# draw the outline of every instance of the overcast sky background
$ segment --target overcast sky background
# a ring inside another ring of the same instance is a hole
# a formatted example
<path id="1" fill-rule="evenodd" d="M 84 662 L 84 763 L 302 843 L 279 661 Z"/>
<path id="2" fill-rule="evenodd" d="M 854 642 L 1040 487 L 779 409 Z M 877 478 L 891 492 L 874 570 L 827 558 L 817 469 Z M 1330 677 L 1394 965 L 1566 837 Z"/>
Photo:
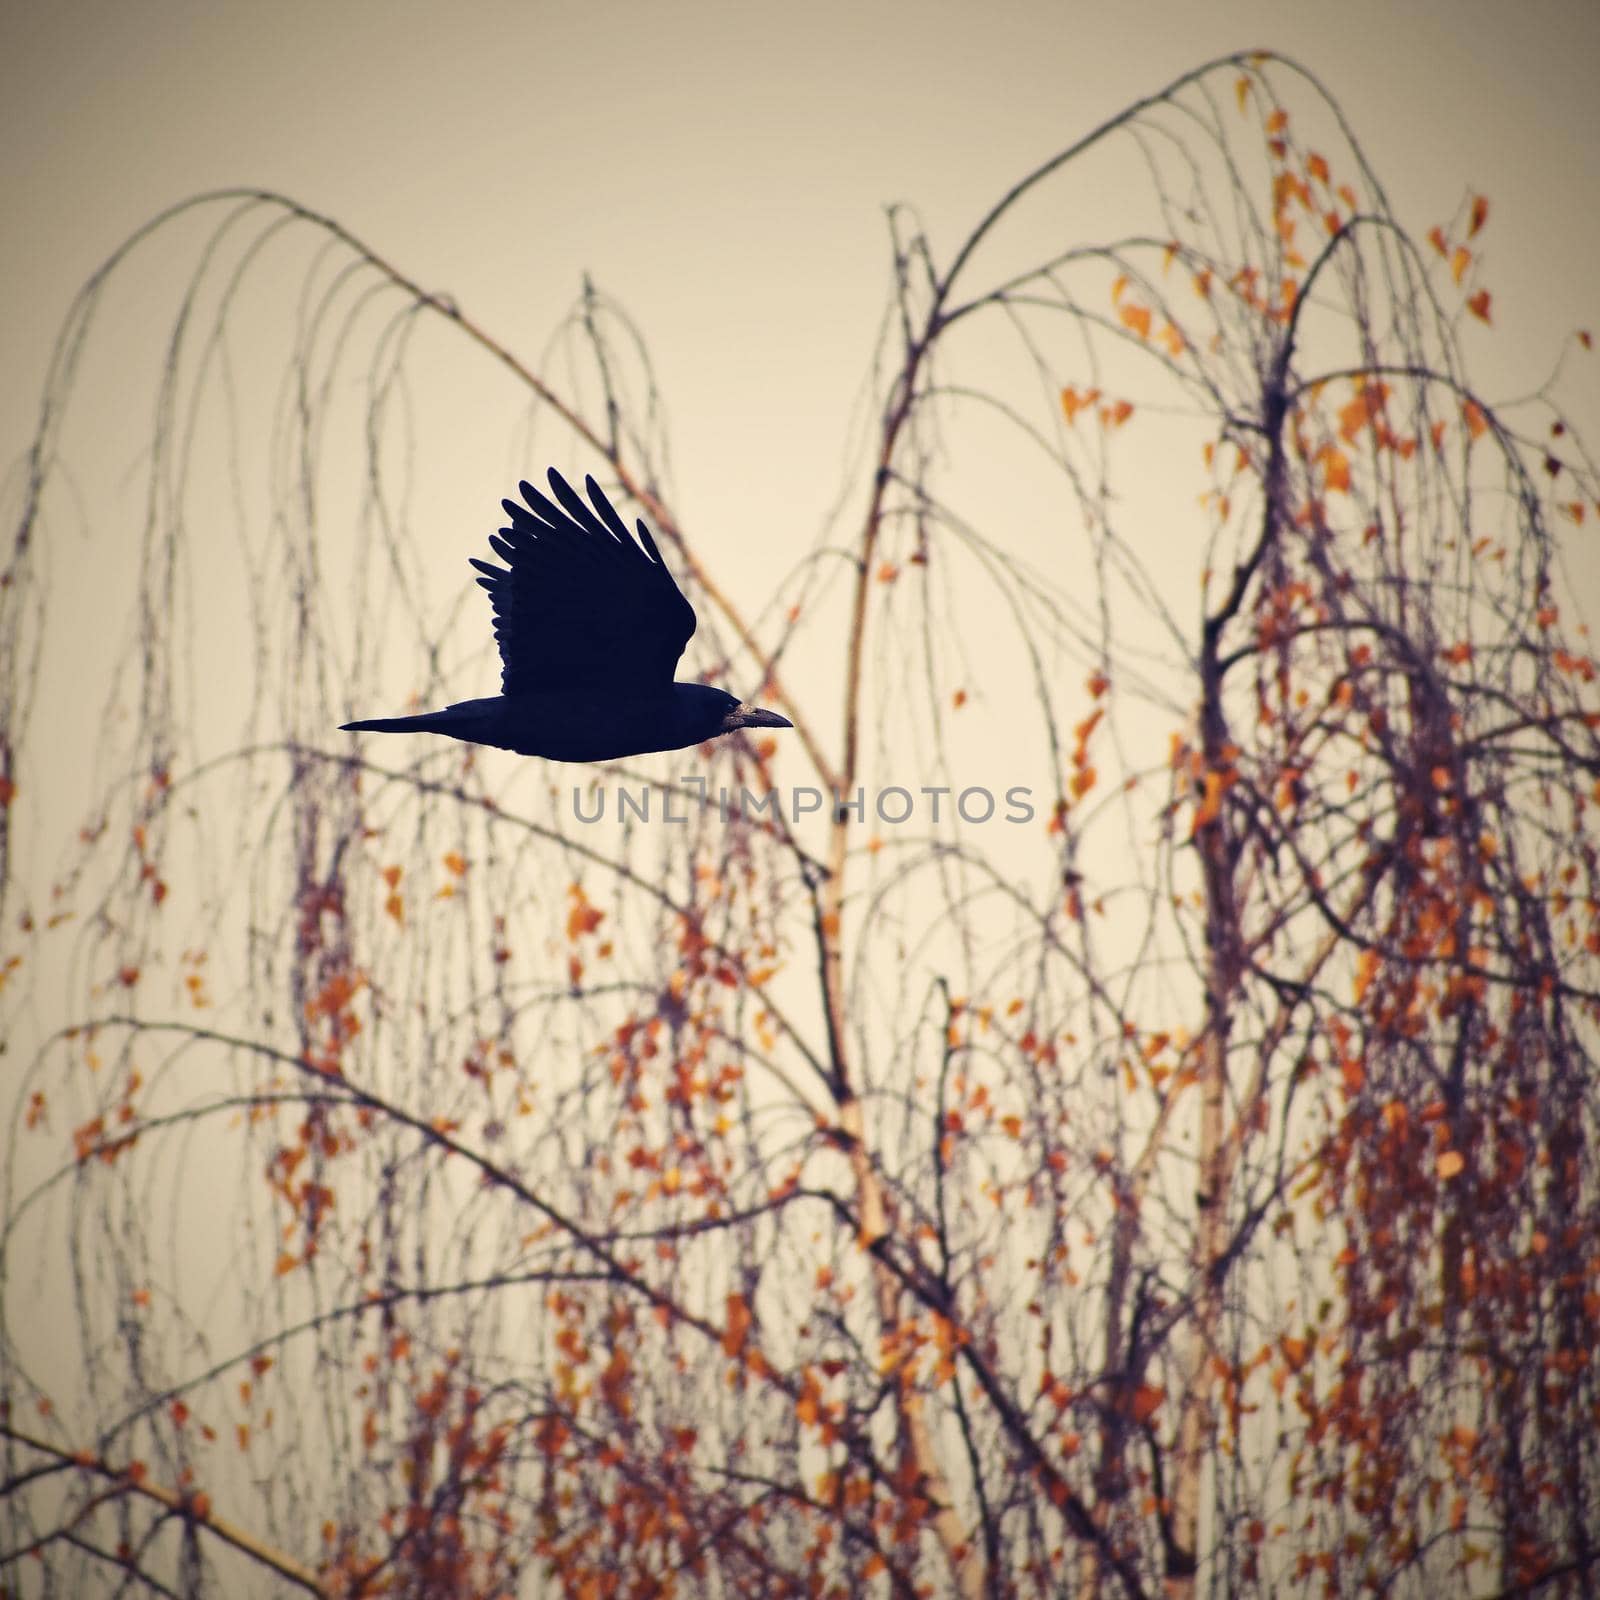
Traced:
<path id="1" fill-rule="evenodd" d="M 818 0 L 803 5 L 617 0 L 442 5 L 378 0 L 0 0 L 0 470 L 27 449 L 54 339 L 76 290 L 129 233 L 162 209 L 196 192 L 239 185 L 277 190 L 328 216 L 533 362 L 589 272 L 628 309 L 647 339 L 672 426 L 675 503 L 706 562 L 752 615 L 839 497 L 850 427 L 887 295 L 885 205 L 915 205 L 941 264 L 1016 178 L 1139 97 L 1214 56 L 1261 46 L 1298 58 L 1338 100 L 1400 217 L 1419 237 L 1479 191 L 1492 202 L 1482 271 L 1494 294 L 1494 328 L 1464 327 L 1470 370 L 1492 400 L 1536 388 L 1575 327 L 1600 328 L 1600 10 L 1596 0 L 1450 0 L 1305 4 Z M 96 715 L 107 694 L 95 630 L 129 601 L 92 544 L 62 552 L 51 597 L 83 632 L 78 697 Z M 430 434 L 417 444 L 459 515 L 437 535 L 463 590 L 500 493 L 446 436 Z M 130 483 L 150 439 L 149 371 L 84 402 L 102 428 L 72 470 Z M 62 756 L 61 681 L 30 727 L 40 808 L 74 829 L 88 803 L 81 762 Z M 1563 397 L 1600 447 L 1600 353 L 1570 371 Z M 521 400 L 482 422 L 503 456 L 522 420 Z M 193 233 L 163 291 L 150 320 L 166 319 L 192 261 Z M 1596 518 L 1588 519 L 1575 567 L 1595 576 Z M 1587 611 L 1600 621 L 1600 582 Z"/>
<path id="2" fill-rule="evenodd" d="M 1335 95 L 1398 215 L 1418 239 L 1482 192 L 1492 206 L 1477 269 L 1493 292 L 1493 328 L 1461 319 L 1469 372 L 1492 402 L 1529 393 L 1569 351 L 1561 397 L 1591 444 L 1600 444 L 1600 356 L 1573 355 L 1572 330 L 1600 325 L 1600 6 L 1589 0 L 1278 6 L 877 0 L 867 4 L 556 3 L 443 6 L 408 0 L 64 4 L 0 6 L 0 272 L 9 313 L 0 321 L 0 466 L 20 459 L 34 425 L 53 340 L 76 290 L 130 232 L 185 196 L 235 185 L 276 190 L 331 218 L 535 365 L 588 272 L 627 309 L 646 338 L 670 421 L 673 502 L 702 559 L 746 616 L 757 616 L 839 501 L 888 282 L 887 204 L 914 205 L 941 266 L 1013 181 L 1138 98 L 1225 52 L 1266 46 L 1297 58 Z M 77 426 L 53 507 L 87 506 L 81 541 L 71 512 L 45 521 L 55 626 L 27 751 L 18 815 L 71 841 L 90 804 L 115 649 L 131 630 L 131 573 L 160 349 L 211 214 L 140 257 L 108 304 L 72 405 Z M 434 343 L 412 354 L 411 382 L 438 390 L 411 452 L 427 493 L 416 513 L 430 603 L 467 606 L 480 656 L 449 681 L 460 694 L 493 688 L 487 621 L 466 568 L 515 473 L 540 470 L 516 445 L 528 400 L 491 360 L 460 360 L 455 328 L 429 318 Z M 220 489 L 200 501 L 195 592 L 199 678 L 222 687 L 249 670 L 223 593 L 230 543 L 202 535 L 236 504 Z M 1115 233 L 1119 198 L 1148 182 L 1131 143 L 1058 204 L 1085 205 L 1082 227 L 1046 209 L 1038 252 Z M 962 438 L 962 461 L 1029 557 L 1040 511 L 974 434 Z M 790 665 L 825 744 L 834 747 L 839 654 L 827 624 Z M 1191 586 L 1197 533 L 1187 514 L 1140 524 L 1151 570 Z M 421 687 L 416 648 L 396 649 L 379 682 L 360 686 L 361 715 L 397 710 Z M 1587 615 L 1600 613 L 1600 538 L 1593 518 L 1567 536 Z M 1166 470 L 1151 445 L 1131 476 L 1192 500 L 1193 461 Z M 1000 614 L 980 634 L 987 676 L 1004 686 L 1008 622 Z M 268 289 L 282 329 L 300 290 L 305 250 Z M 1005 748 L 1004 695 L 962 722 Z M 973 749 L 971 766 L 1006 785 L 1038 778 Z M 362 440 L 323 446 L 360 490 Z M 257 466 L 237 509 L 263 519 L 267 485 Z M 279 383 L 290 357 L 271 352 L 244 381 Z M 318 540 L 343 540 L 340 507 L 319 506 Z M 363 596 L 329 592 L 329 613 L 358 618 Z M 131 501 L 127 517 L 106 516 L 116 494 Z"/>
<path id="3" fill-rule="evenodd" d="M 942 257 L 1014 178 L 1136 97 L 1213 55 L 1260 45 L 1295 55 L 1340 99 L 1402 218 L 1419 232 L 1450 213 L 1470 186 L 1493 204 L 1486 265 L 1507 392 L 1544 374 L 1564 333 L 1600 318 L 1600 7 L 1587 0 L 1329 5 L 996 3 L 629 3 L 421 4 L 411 0 L 279 0 L 275 4 L 17 2 L 0 8 L 0 271 L 8 311 L 0 323 L 0 454 L 8 463 L 25 447 L 53 336 L 76 288 L 121 239 L 160 208 L 196 191 L 240 184 L 277 189 L 335 218 L 419 281 L 446 293 L 501 339 L 533 358 L 588 270 L 629 308 L 647 336 L 672 419 L 677 488 L 685 514 L 715 510 L 720 527 L 753 505 L 777 534 L 809 539 L 837 491 L 848 409 L 860 386 L 886 285 L 885 203 L 916 204 Z M 123 469 L 142 440 L 138 417 L 127 440 L 106 439 L 108 459 Z"/>
<path id="4" fill-rule="evenodd" d="M 588 273 L 630 312 L 647 342 L 670 422 L 673 503 L 700 556 L 746 616 L 756 617 L 839 501 L 888 284 L 887 204 L 914 205 L 941 266 L 1013 181 L 1138 98 L 1226 52 L 1271 47 L 1307 66 L 1340 104 L 1400 219 L 1419 238 L 1482 192 L 1491 202 L 1479 269 L 1493 293 L 1493 328 L 1461 319 L 1468 371 L 1493 402 L 1530 392 L 1569 350 L 1560 397 L 1593 447 L 1600 444 L 1600 356 L 1573 355 L 1572 330 L 1600 326 L 1600 8 L 1593 0 L 1275 5 L 820 0 L 803 8 L 704 0 L 427 4 L 414 0 L 280 0 L 276 2 L 0 4 L 0 276 L 8 307 L 0 325 L 0 468 L 20 460 L 33 429 L 53 341 L 78 287 L 133 230 L 185 196 L 234 185 L 276 190 L 329 217 L 535 365 Z M 18 816 L 70 844 L 92 801 L 96 757 L 117 647 L 130 636 L 131 574 L 159 353 L 212 213 L 139 258 L 108 302 L 71 409 L 78 423 L 46 526 L 55 640 L 31 723 Z M 515 473 L 540 471 L 517 447 L 528 399 L 491 360 L 462 360 L 455 328 L 435 318 L 409 365 L 413 384 L 434 385 L 434 412 L 413 444 L 429 600 L 466 607 L 479 654 L 450 684 L 466 694 L 493 688 L 487 619 L 466 569 Z M 199 676 L 219 686 L 248 671 L 221 588 L 232 546 L 203 532 L 235 503 L 222 491 L 200 499 L 195 532 Z M 1082 226 L 1045 208 L 1037 253 L 1115 234 L 1118 201 L 1149 181 L 1131 146 L 1107 152 L 1064 203 L 1085 205 Z M 1051 559 L 1037 506 L 971 434 L 961 463 L 1016 535 L 1018 553 Z M 835 747 L 839 654 L 825 625 L 791 666 L 825 744 Z M 1187 514 L 1138 524 L 1151 570 L 1192 586 L 1196 528 Z M 416 648 L 398 646 L 360 714 L 399 710 L 420 685 Z M 1600 538 L 1593 518 L 1567 536 L 1589 618 L 1600 616 Z M 1193 460 L 1166 471 L 1149 444 L 1132 477 L 1193 501 Z M 267 287 L 280 338 L 309 252 L 303 249 Z M 1008 622 L 982 630 L 983 676 L 1004 682 Z M 977 752 L 969 764 L 1003 788 L 1035 777 Z M 324 448 L 360 490 L 360 436 Z M 263 520 L 268 486 L 257 462 L 238 509 Z M 291 358 L 271 350 L 245 380 L 278 384 Z M 317 538 L 343 538 L 339 508 L 322 505 Z M 979 702 L 1003 749 L 1004 697 Z M 329 614 L 357 615 L 361 597 L 332 592 Z M 795 759 L 779 781 L 808 780 Z"/>

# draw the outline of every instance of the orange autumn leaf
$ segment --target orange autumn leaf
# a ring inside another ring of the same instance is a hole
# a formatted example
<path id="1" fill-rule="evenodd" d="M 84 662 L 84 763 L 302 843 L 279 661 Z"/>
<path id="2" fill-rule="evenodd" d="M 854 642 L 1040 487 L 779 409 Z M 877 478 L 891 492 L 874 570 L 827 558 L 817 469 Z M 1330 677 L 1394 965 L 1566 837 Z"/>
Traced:
<path id="1" fill-rule="evenodd" d="M 1381 415 L 1389 393 L 1388 385 L 1379 382 L 1362 383 L 1354 397 L 1339 411 L 1339 430 L 1341 439 L 1348 443 L 1353 443 L 1360 431 Z"/>
<path id="2" fill-rule="evenodd" d="M 1458 246 L 1451 257 L 1450 269 L 1454 283 L 1460 285 L 1472 261 L 1472 254 L 1463 246 Z"/>
<path id="3" fill-rule="evenodd" d="M 1144 306 L 1130 303 L 1121 307 L 1119 311 L 1120 321 L 1142 339 L 1148 339 L 1152 322 L 1151 310 Z"/>
<path id="4" fill-rule="evenodd" d="M 1329 166 L 1325 158 L 1316 152 L 1309 152 L 1307 160 L 1307 170 L 1313 178 L 1324 185 L 1329 182 L 1330 174 Z"/>
<path id="5" fill-rule="evenodd" d="M 1165 1398 L 1165 1388 L 1145 1383 L 1138 1386 L 1131 1398 L 1130 1409 L 1134 1422 L 1141 1424 L 1147 1422 L 1160 1407 Z"/>
<path id="6" fill-rule="evenodd" d="M 1323 467 L 1325 486 L 1329 492 L 1349 492 L 1351 484 L 1350 462 L 1343 452 L 1330 444 L 1318 450 L 1316 460 Z"/>
<path id="7" fill-rule="evenodd" d="M 333 1017 L 339 1014 L 355 995 L 358 981 L 346 973 L 335 973 L 327 981 L 317 995 L 307 1000 L 305 1010 L 308 1019 L 323 1016 Z"/>
<path id="8" fill-rule="evenodd" d="M 1467 301 L 1467 307 L 1471 314 L 1487 324 L 1491 323 L 1490 308 L 1491 297 L 1489 291 L 1481 290 Z"/>
<path id="9" fill-rule="evenodd" d="M 454 875 L 458 877 L 463 876 L 467 869 L 467 862 L 459 852 L 449 851 L 443 857 L 443 864 Z"/>
<path id="10" fill-rule="evenodd" d="M 1482 228 L 1486 221 L 1489 207 L 1487 199 L 1481 195 L 1475 195 L 1472 202 L 1468 233 L 1469 237 L 1476 235 Z"/>
<path id="11" fill-rule="evenodd" d="M 1476 402 L 1469 399 L 1463 405 L 1463 419 L 1471 438 L 1475 439 L 1479 437 L 1487 430 L 1488 424 L 1484 412 Z"/>
<path id="12" fill-rule="evenodd" d="M 1454 1178 L 1464 1169 L 1465 1161 L 1460 1151 L 1453 1149 L 1448 1149 L 1439 1153 L 1435 1163 L 1437 1175 L 1443 1180 L 1447 1181 Z"/>
<path id="13" fill-rule="evenodd" d="M 1241 76 L 1236 80 L 1235 89 L 1236 97 L 1241 114 L 1245 109 L 1247 97 L 1250 89 L 1250 80 L 1246 77 Z"/>
<path id="14" fill-rule="evenodd" d="M 1223 787 L 1221 774 L 1213 770 L 1206 773 L 1204 779 L 1203 797 L 1194 817 L 1192 834 L 1197 834 L 1202 829 L 1216 820 L 1220 812 Z"/>
<path id="15" fill-rule="evenodd" d="M 724 1353 L 731 1358 L 737 1358 L 745 1347 L 752 1321 L 750 1309 L 743 1296 L 738 1294 L 728 1294 L 726 1301 L 727 1323 L 721 1340 Z"/>
<path id="16" fill-rule="evenodd" d="M 1353 982 L 1354 999 L 1359 1003 L 1364 997 L 1378 971 L 1381 959 L 1377 951 L 1369 948 L 1363 951 L 1358 959 Z"/>
<path id="17" fill-rule="evenodd" d="M 1080 393 L 1074 386 L 1069 385 L 1061 390 L 1061 402 L 1064 413 L 1069 424 L 1073 422 L 1080 411 L 1096 403 L 1101 395 L 1097 387 Z"/>
<path id="18" fill-rule="evenodd" d="M 1273 182 L 1274 212 L 1282 212 L 1290 199 L 1297 199 L 1309 209 L 1311 205 L 1311 196 L 1309 188 L 1297 174 L 1285 171 L 1278 174 Z M 1287 240 L 1293 236 L 1293 224 L 1280 217 L 1280 234 Z"/>
<path id="19" fill-rule="evenodd" d="M 1440 256 L 1447 256 L 1449 252 L 1447 240 L 1441 228 L 1437 225 L 1430 229 L 1427 237 L 1430 243 Z"/>
<path id="20" fill-rule="evenodd" d="M 80 1165 L 94 1154 L 94 1147 L 98 1146 L 101 1135 L 106 1129 L 106 1117 L 95 1117 L 72 1130 L 72 1147 Z"/>
<path id="21" fill-rule="evenodd" d="M 796 1405 L 797 1420 L 804 1426 L 816 1426 L 820 1419 L 821 1395 L 812 1376 L 808 1371 L 803 1391 Z"/>

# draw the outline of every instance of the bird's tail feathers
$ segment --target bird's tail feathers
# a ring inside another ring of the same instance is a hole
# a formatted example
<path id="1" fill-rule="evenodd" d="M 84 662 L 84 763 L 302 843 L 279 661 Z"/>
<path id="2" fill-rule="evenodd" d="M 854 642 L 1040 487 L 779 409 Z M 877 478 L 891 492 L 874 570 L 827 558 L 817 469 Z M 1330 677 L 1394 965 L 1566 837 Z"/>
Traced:
<path id="1" fill-rule="evenodd" d="M 341 731 L 413 732 L 440 731 L 441 713 L 433 712 L 400 717 L 364 719 L 341 725 Z"/>

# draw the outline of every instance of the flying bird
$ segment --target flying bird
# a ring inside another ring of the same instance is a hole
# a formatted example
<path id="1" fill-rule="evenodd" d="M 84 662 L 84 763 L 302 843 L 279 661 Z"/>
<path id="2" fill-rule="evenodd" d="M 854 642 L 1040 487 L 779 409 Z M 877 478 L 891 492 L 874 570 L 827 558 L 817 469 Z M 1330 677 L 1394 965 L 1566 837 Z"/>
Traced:
<path id="1" fill-rule="evenodd" d="M 710 684 L 674 681 L 678 661 L 697 624 L 694 609 L 675 583 L 643 519 L 637 521 L 637 543 L 592 476 L 585 479 L 590 505 L 552 468 L 548 474 L 554 502 L 524 480 L 518 487 L 527 505 L 502 501 L 511 523 L 488 541 L 505 567 L 471 559 L 491 600 L 502 667 L 500 695 L 454 703 L 441 710 L 409 716 L 359 720 L 342 726 L 345 731 L 426 732 L 555 760 L 589 762 L 688 747 L 740 728 L 793 726 L 784 716 L 746 703 Z"/>

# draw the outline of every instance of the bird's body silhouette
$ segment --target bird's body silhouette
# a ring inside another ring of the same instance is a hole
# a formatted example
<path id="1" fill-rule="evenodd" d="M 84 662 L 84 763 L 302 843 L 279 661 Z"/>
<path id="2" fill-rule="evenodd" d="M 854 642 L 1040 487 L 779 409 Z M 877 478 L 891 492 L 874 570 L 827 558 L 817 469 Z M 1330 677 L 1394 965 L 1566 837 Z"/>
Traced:
<path id="1" fill-rule="evenodd" d="M 686 747 L 744 727 L 792 727 L 786 719 L 707 684 L 674 682 L 675 666 L 696 626 L 695 612 L 663 562 L 645 522 L 638 521 L 636 542 L 592 476 L 585 483 L 592 509 L 553 468 L 548 472 L 554 502 L 525 481 L 518 486 L 528 505 L 502 501 L 511 523 L 489 542 L 506 567 L 472 559 L 491 600 L 502 667 L 502 693 L 415 715 L 356 721 L 342 726 L 348 731 L 429 732 L 557 761 L 597 761 Z"/>

